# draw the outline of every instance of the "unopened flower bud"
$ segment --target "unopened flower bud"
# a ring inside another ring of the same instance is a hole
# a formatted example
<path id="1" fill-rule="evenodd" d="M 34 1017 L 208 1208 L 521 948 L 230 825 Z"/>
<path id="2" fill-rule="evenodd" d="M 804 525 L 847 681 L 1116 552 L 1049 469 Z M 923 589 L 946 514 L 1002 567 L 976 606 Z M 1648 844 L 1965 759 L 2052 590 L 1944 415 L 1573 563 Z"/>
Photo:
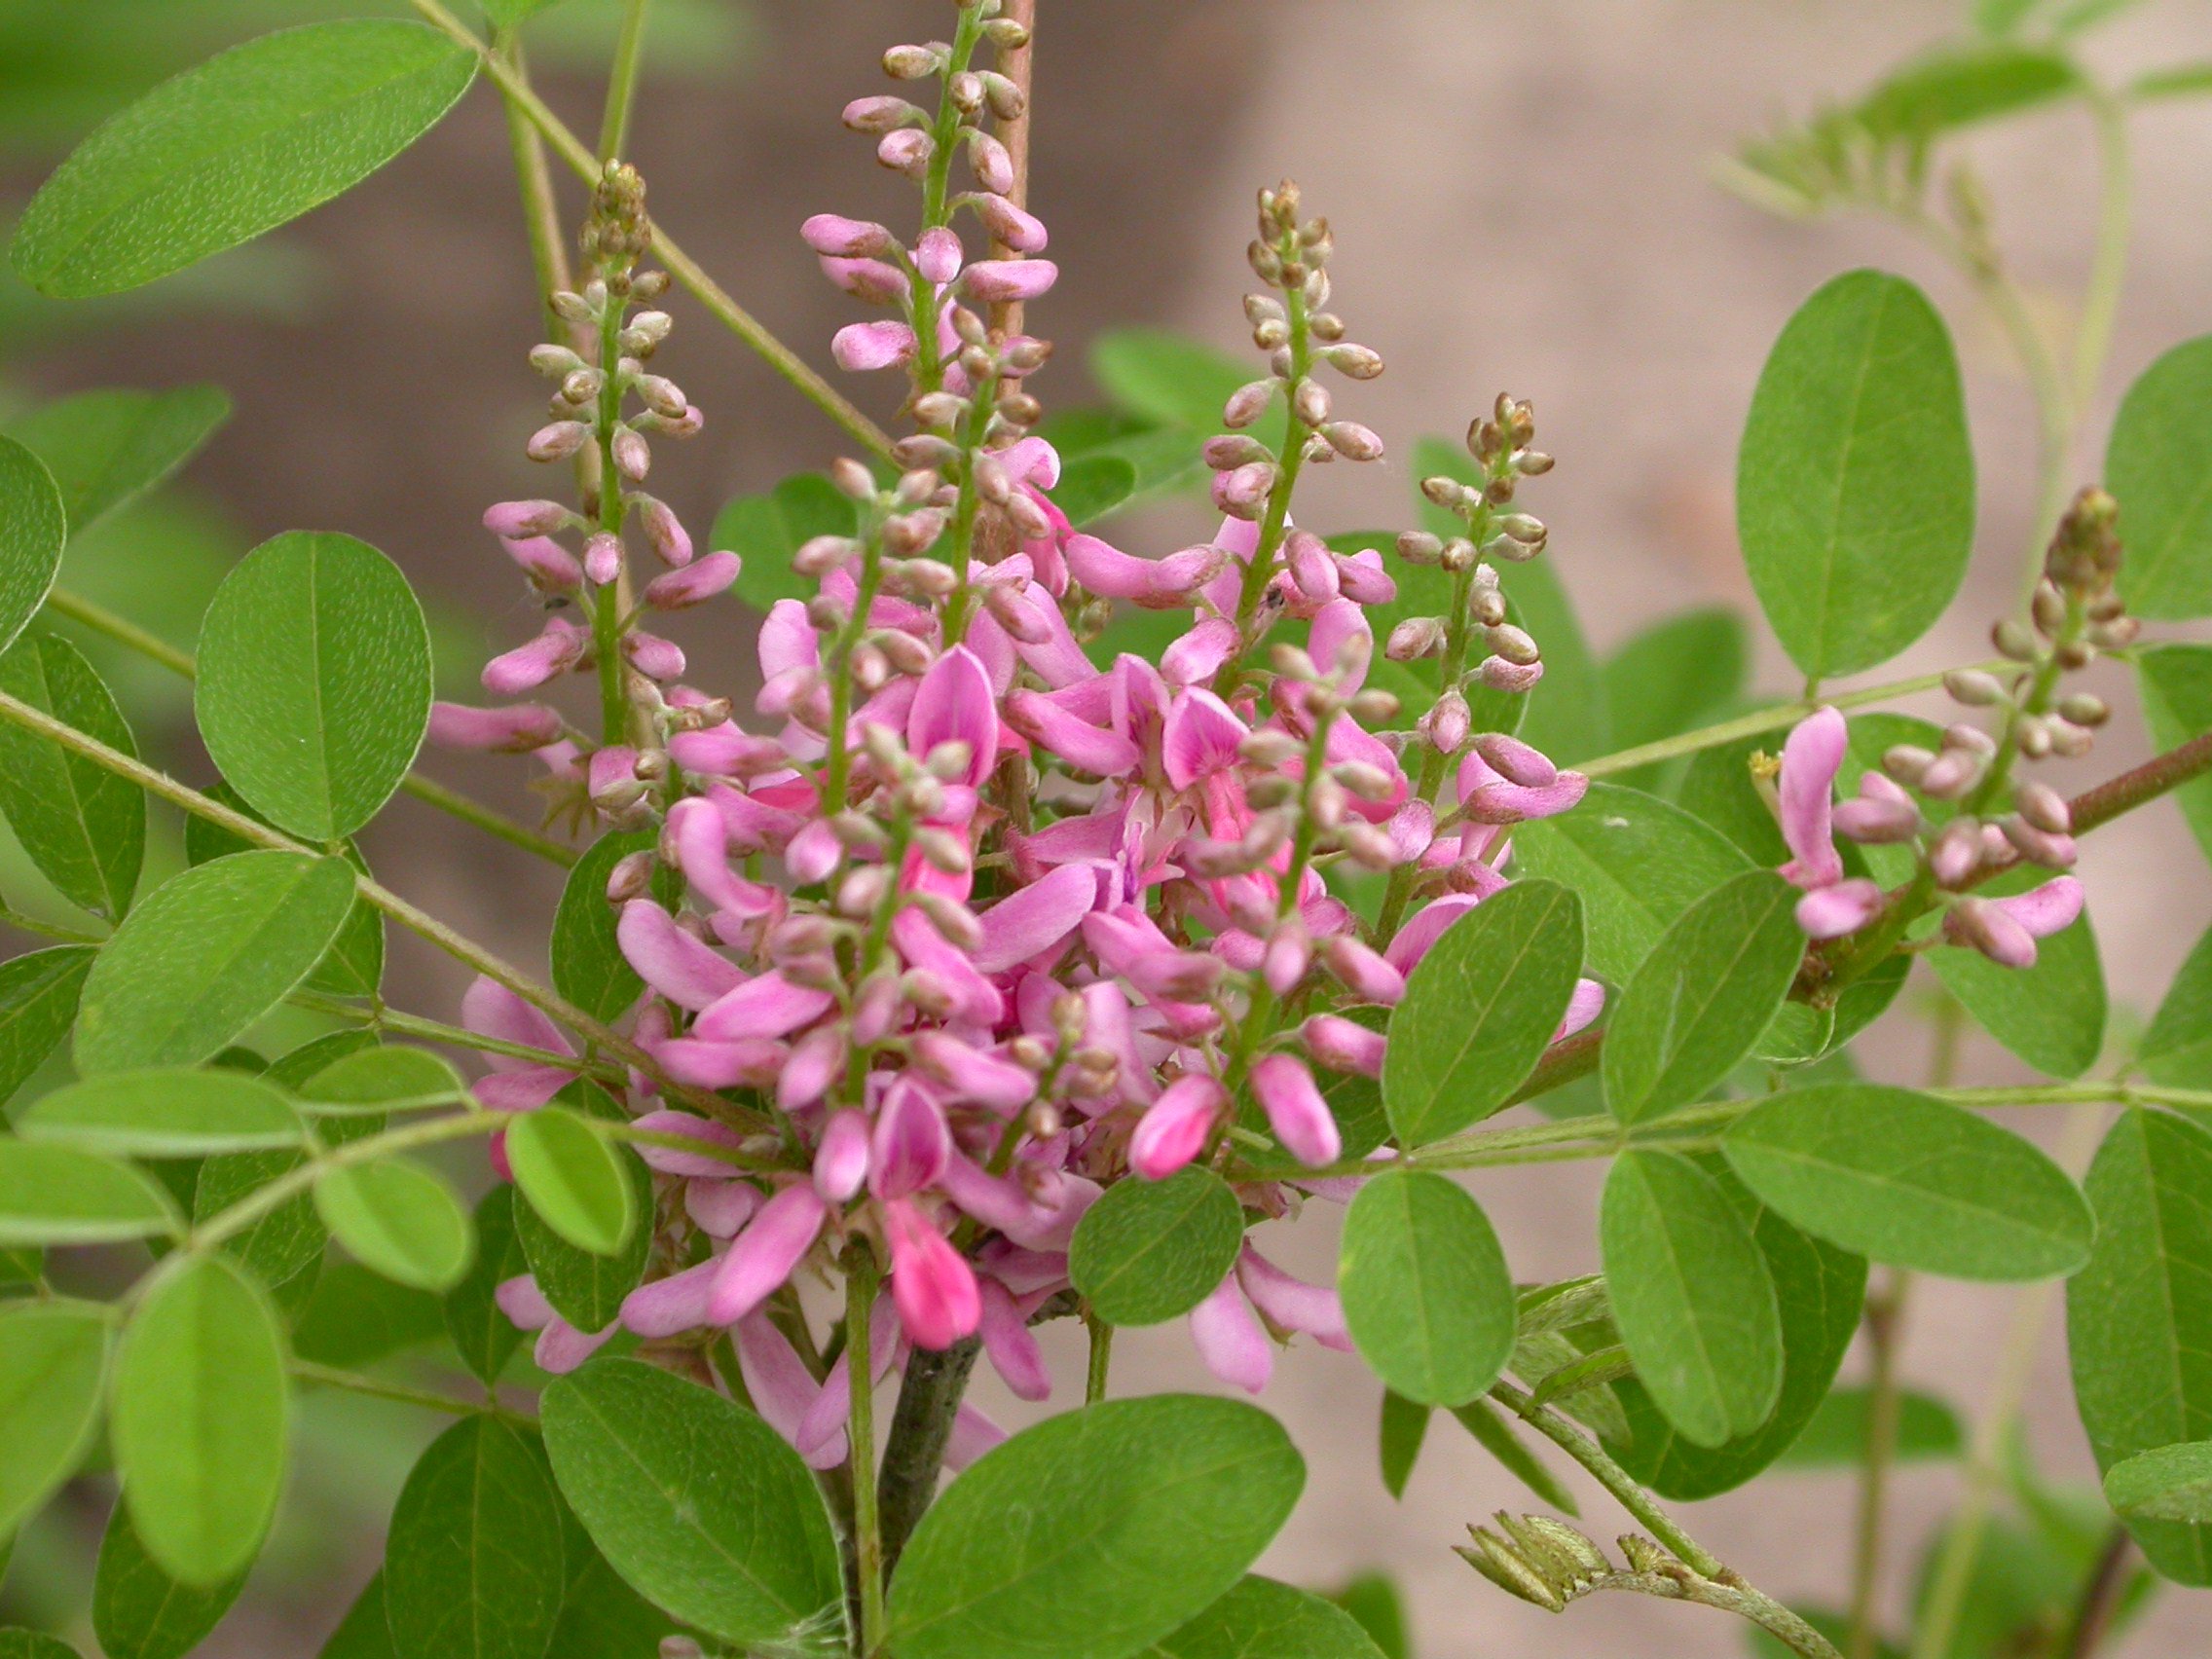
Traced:
<path id="1" fill-rule="evenodd" d="M 1993 643 L 2000 653 L 2009 659 L 2021 662 L 2033 662 L 2039 653 L 2038 642 L 2027 626 L 2016 619 L 2008 617 L 1997 623 L 1992 630 Z"/>
<path id="2" fill-rule="evenodd" d="M 2003 686 L 1995 677 L 1979 670 L 1958 669 L 1945 674 L 1943 682 L 1952 699 L 1970 706 L 1988 706 L 1998 703 L 2005 695 Z"/>
<path id="3" fill-rule="evenodd" d="M 1423 567 L 1437 565 L 1442 555 L 1443 543 L 1440 538 L 1426 532 L 1411 531 L 1399 534 L 1394 546 L 1399 557 L 1414 565 Z"/>
<path id="4" fill-rule="evenodd" d="M 1322 359 L 1339 372 L 1355 381 L 1367 381 L 1377 378 L 1383 372 L 1384 364 L 1380 354 L 1368 347 L 1347 343 L 1330 346 L 1320 353 Z"/>
<path id="5" fill-rule="evenodd" d="M 1523 629 L 1510 623 L 1502 623 L 1486 630 L 1486 641 L 1490 649 L 1497 655 L 1518 666 L 1529 666 L 1540 661 L 1540 652 L 1534 640 Z"/>
<path id="6" fill-rule="evenodd" d="M 615 433 L 611 446 L 612 455 L 617 469 L 632 482 L 643 482 L 650 469 L 650 450 L 643 434 L 626 425 Z"/>
<path id="7" fill-rule="evenodd" d="M 1405 619 L 1394 626 L 1385 643 L 1384 653 L 1389 660 L 1403 662 L 1413 661 L 1434 655 L 1441 649 L 1447 632 L 1443 620 L 1435 617 L 1416 617 Z"/>
<path id="8" fill-rule="evenodd" d="M 921 45 L 902 44 L 891 47 L 885 52 L 882 61 L 886 75 L 899 80 L 918 80 L 937 73 L 940 60 L 936 53 Z"/>
<path id="9" fill-rule="evenodd" d="M 583 423 L 575 421 L 557 421 L 539 428 L 528 441 L 525 452 L 531 460 L 541 462 L 552 462 L 568 459 L 577 453 L 591 437 L 591 428 Z"/>
<path id="10" fill-rule="evenodd" d="M 1381 437 L 1370 428 L 1360 424 L 1347 421 L 1332 421 L 1319 426 L 1319 433 L 1336 452 L 1354 461 L 1370 461 L 1382 459 L 1385 448 Z"/>
<path id="11" fill-rule="evenodd" d="M 2109 719 L 2111 711 L 2102 698 L 2089 693 L 2075 693 L 2064 698 L 2057 704 L 2057 712 L 2063 719 L 2076 725 L 2090 728 L 2101 726 Z"/>
<path id="12" fill-rule="evenodd" d="M 1222 420 L 1230 428 L 1241 428 L 1253 424 L 1265 412 L 1275 390 L 1275 383 L 1270 379 L 1248 383 L 1240 387 L 1226 400 Z"/>

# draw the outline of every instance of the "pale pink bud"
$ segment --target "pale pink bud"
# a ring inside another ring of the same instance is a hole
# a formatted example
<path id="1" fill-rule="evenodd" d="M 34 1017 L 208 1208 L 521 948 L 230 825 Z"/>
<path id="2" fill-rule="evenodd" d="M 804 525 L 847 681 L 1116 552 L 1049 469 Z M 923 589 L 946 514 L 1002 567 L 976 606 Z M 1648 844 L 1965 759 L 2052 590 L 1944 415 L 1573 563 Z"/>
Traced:
<path id="1" fill-rule="evenodd" d="M 647 678 L 659 682 L 669 682 L 681 678 L 685 668 L 685 657 L 680 646 L 660 637 L 640 631 L 633 631 L 623 638 L 623 651 L 631 665 Z"/>
<path id="2" fill-rule="evenodd" d="M 648 542 L 663 563 L 673 569 L 688 566 L 693 556 L 693 544 L 691 538 L 676 514 L 666 503 L 651 498 L 644 498 L 641 503 L 642 518 Z"/>
<path id="3" fill-rule="evenodd" d="M 1264 1390 L 1272 1375 L 1273 1345 L 1240 1294 L 1234 1272 L 1188 1316 L 1193 1342 L 1209 1370 L 1222 1381 L 1255 1394 Z"/>
<path id="4" fill-rule="evenodd" d="M 1490 767 L 1510 783 L 1530 788 L 1541 788 L 1555 784 L 1559 775 L 1557 767 L 1535 748 L 1512 736 L 1501 733 L 1488 733 L 1477 739 L 1476 750 Z"/>
<path id="5" fill-rule="evenodd" d="M 936 146 L 928 131 L 919 129 L 903 128 L 886 133 L 879 141 L 876 153 L 879 163 L 891 170 L 913 173 L 926 166 Z"/>
<path id="6" fill-rule="evenodd" d="M 1267 1054 L 1250 1068 L 1249 1084 L 1277 1139 L 1299 1161 L 1312 1168 L 1333 1162 L 1342 1151 L 1339 1128 L 1305 1063 L 1288 1053 Z"/>
<path id="7" fill-rule="evenodd" d="M 602 587 L 613 584 L 619 577 L 623 563 L 623 548 L 619 537 L 602 530 L 587 538 L 584 549 L 583 570 L 592 582 Z"/>
<path id="8" fill-rule="evenodd" d="M 1202 1073 L 1189 1073 L 1168 1085 L 1146 1112 L 1132 1135 L 1129 1147 L 1130 1165 L 1142 1177 L 1153 1180 L 1164 1179 L 1192 1161 L 1203 1148 L 1217 1118 L 1230 1102 L 1227 1092 L 1216 1079 Z"/>
<path id="9" fill-rule="evenodd" d="M 486 689 L 497 695 L 513 696 L 541 685 L 580 661 L 590 645 L 590 634 L 559 618 L 549 618 L 542 632 L 531 642 L 489 661 L 479 677 Z"/>
<path id="10" fill-rule="evenodd" d="M 866 132 L 883 132 L 926 120 L 925 112 L 907 100 L 889 94 L 878 94 L 854 99 L 845 106 L 841 117 L 843 124 L 850 129 Z"/>
<path id="11" fill-rule="evenodd" d="M 999 194 L 984 194 L 975 199 L 978 213 L 995 240 L 1017 253 L 1032 254 L 1043 251 L 1048 244 L 1048 232 L 1042 221 Z"/>
<path id="12" fill-rule="evenodd" d="M 483 516 L 484 525 L 496 535 L 509 540 L 550 534 L 567 527 L 572 516 L 569 508 L 556 501 L 541 499 L 502 501 L 487 509 Z"/>
<path id="13" fill-rule="evenodd" d="M 503 539 L 502 545 L 509 557 L 525 571 L 534 587 L 544 593 L 571 593 L 581 585 L 583 573 L 574 556 L 545 535 Z"/>
<path id="14" fill-rule="evenodd" d="M 2084 891 L 2080 881 L 2072 876 L 2060 876 L 2025 894 L 1989 901 L 2036 938 L 2047 937 L 2068 927 L 2080 916 L 2084 903 Z"/>
<path id="15" fill-rule="evenodd" d="M 976 1331 L 981 1316 L 980 1296 L 973 1269 L 910 1199 L 892 1199 L 882 1204 L 885 1234 L 892 1260 L 891 1288 L 905 1335 L 919 1347 L 940 1351 Z"/>
<path id="16" fill-rule="evenodd" d="M 636 1127 L 646 1132 L 701 1142 L 708 1147 L 723 1147 L 734 1153 L 741 1146 L 741 1137 L 728 1126 L 698 1115 L 663 1109 L 638 1118 Z M 706 1151 L 692 1151 L 641 1142 L 636 1149 L 645 1164 L 660 1173 L 690 1179 L 728 1179 L 733 1173 L 732 1163 Z"/>
<path id="17" fill-rule="evenodd" d="M 1330 1069 L 1380 1078 L 1386 1043 L 1385 1035 L 1337 1015 L 1319 1014 L 1309 1017 L 1301 1028 L 1300 1037 L 1309 1055 Z"/>
<path id="18" fill-rule="evenodd" d="M 851 324 L 838 330 L 831 342 L 832 356 L 839 367 L 851 372 L 865 372 L 890 367 L 911 358 L 916 348 L 913 330 L 903 323 L 885 320 Z"/>
<path id="19" fill-rule="evenodd" d="M 1050 290 L 1057 278 L 1057 266 L 1049 259 L 1026 258 L 1018 260 L 982 260 L 969 266 L 962 275 L 962 288 L 967 297 L 978 303 L 997 303 L 1036 299 Z"/>
<path id="20" fill-rule="evenodd" d="M 574 421 L 561 421 L 546 424 L 534 433 L 526 445 L 526 453 L 531 460 L 541 462 L 552 462 L 567 459 L 576 454 L 591 437 L 591 428 L 583 423 Z"/>
<path id="21" fill-rule="evenodd" d="M 1810 891 L 1798 903 L 1795 913 L 1799 925 L 1809 938 L 1820 940 L 1841 937 L 1857 931 L 1881 912 L 1886 897 L 1878 884 L 1870 880 L 1853 879 Z"/>
<path id="22" fill-rule="evenodd" d="M 964 260 L 964 250 L 957 235 L 949 229 L 940 226 L 924 231 L 918 240 L 914 253 L 914 264 L 925 280 L 938 287 L 949 282 L 960 273 Z"/>
<path id="23" fill-rule="evenodd" d="M 1321 948 L 1326 967 L 1362 1001 L 1392 1007 L 1404 998 L 1407 979 L 1384 956 L 1347 935 L 1336 935 L 1325 940 Z"/>
<path id="24" fill-rule="evenodd" d="M 643 600 L 648 607 L 665 611 L 693 607 L 730 588 L 741 572 L 741 558 L 735 552 L 719 551 L 654 579 L 644 589 Z"/>
<path id="25" fill-rule="evenodd" d="M 941 1031 L 925 1031 L 913 1037 L 913 1055 L 918 1068 L 949 1088 L 954 1101 L 967 1101 L 983 1106 L 1005 1118 L 1036 1096 L 1037 1078 L 1026 1069 L 1011 1061 L 980 1051 Z"/>
<path id="26" fill-rule="evenodd" d="M 993 136 L 977 129 L 970 131 L 968 156 L 971 167 L 978 181 L 990 192 L 1003 196 L 1014 189 L 1015 175 L 1012 159 L 1005 145 Z"/>
<path id="27" fill-rule="evenodd" d="M 820 262 L 824 275 L 840 290 L 869 303 L 882 304 L 902 303 L 910 295 L 910 284 L 904 274 L 892 265 L 873 259 L 844 259 L 825 257 Z"/>
<path id="28" fill-rule="evenodd" d="M 825 1126 L 813 1164 L 813 1180 L 816 1191 L 830 1204 L 843 1204 L 860 1192 L 867 1177 L 870 1126 L 866 1114 L 850 1108 L 833 1114 Z"/>
<path id="29" fill-rule="evenodd" d="M 1321 1346 L 1340 1351 L 1350 1351 L 1352 1346 L 1337 1291 L 1297 1278 L 1265 1259 L 1248 1242 L 1239 1254 L 1235 1276 L 1257 1310 L 1280 1329 L 1310 1336 Z"/>
<path id="30" fill-rule="evenodd" d="M 650 447 L 642 433 L 627 426 L 615 433 L 610 447 L 616 468 L 630 482 L 643 482 L 650 470 Z"/>
<path id="31" fill-rule="evenodd" d="M 1277 928 L 1266 944 L 1261 963 L 1261 977 L 1278 996 L 1285 995 L 1305 977 L 1310 961 L 1311 941 L 1304 927 L 1294 919 Z"/>
<path id="32" fill-rule="evenodd" d="M 558 742 L 564 729 L 560 714 L 552 708 L 537 704 L 524 704 L 495 709 L 477 708 L 441 701 L 432 704 L 427 739 L 439 747 L 464 750 L 526 753 Z"/>
<path id="33" fill-rule="evenodd" d="M 1555 1043 L 1563 1041 L 1588 1027 L 1604 1009 L 1606 993 L 1603 982 L 1587 977 L 1579 977 L 1570 996 L 1568 1006 L 1551 1039 Z"/>
<path id="34" fill-rule="evenodd" d="M 826 213 L 812 215 L 802 223 L 801 238 L 816 254 L 845 258 L 882 258 L 897 244 L 890 231 L 881 224 Z"/>
<path id="35" fill-rule="evenodd" d="M 1478 675 L 1487 686 L 1506 693 L 1522 693 L 1530 689 L 1542 679 L 1543 663 L 1515 664 L 1501 656 L 1492 655 L 1484 658 L 1478 669 Z"/>

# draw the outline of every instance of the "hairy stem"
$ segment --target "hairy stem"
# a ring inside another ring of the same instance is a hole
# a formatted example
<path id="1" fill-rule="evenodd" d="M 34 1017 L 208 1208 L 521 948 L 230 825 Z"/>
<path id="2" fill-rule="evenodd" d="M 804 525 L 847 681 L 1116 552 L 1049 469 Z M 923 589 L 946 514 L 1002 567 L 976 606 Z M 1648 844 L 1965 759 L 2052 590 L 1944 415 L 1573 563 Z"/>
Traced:
<path id="1" fill-rule="evenodd" d="M 574 851 L 417 772 L 409 772 L 400 785 L 402 792 L 538 857 L 568 868 L 576 862 Z M 45 607 L 189 680 L 196 678 L 197 666 L 194 656 L 134 623 L 68 590 L 56 587 L 49 593 Z"/>
<path id="2" fill-rule="evenodd" d="M 1089 1338 L 1086 1391 L 1086 1405 L 1097 1404 L 1107 1398 L 1114 1332 L 1114 1327 L 1088 1311 L 1084 1315 Z"/>
<path id="3" fill-rule="evenodd" d="M 713 314 L 823 413 L 871 452 L 888 459 L 891 443 L 886 433 L 748 313 L 663 231 L 653 228 L 653 253 L 665 267 Z M 589 182 L 599 176 L 599 160 L 511 68 L 438 0 L 409 0 L 417 13 L 459 44 L 477 54 L 489 78 L 508 96 L 574 171 Z"/>
<path id="4" fill-rule="evenodd" d="M 542 138 L 511 97 L 501 99 L 544 324 L 552 337 L 562 338 L 571 331 L 552 306 L 551 294 L 572 286 L 568 254 Z M 518 81 L 527 75 L 520 40 L 511 29 L 496 41 L 496 51 Z"/>
<path id="5" fill-rule="evenodd" d="M 476 1415 L 484 1409 L 480 1404 L 428 1390 L 369 1377 L 313 1362 L 294 1358 L 289 1368 L 293 1377 L 303 1382 L 331 1387 L 369 1397 L 463 1417 Z"/>
<path id="6" fill-rule="evenodd" d="M 2069 803 L 2073 830 L 2078 836 L 2212 771 L 2212 732 L 2207 732 L 2074 797 Z"/>
<path id="7" fill-rule="evenodd" d="M 1888 1477 L 1895 1455 L 1901 1403 L 1896 1366 L 1899 1327 L 1912 1281 L 1908 1272 L 1894 1269 L 1880 1298 L 1869 1300 L 1863 1315 L 1870 1356 L 1869 1401 L 1855 1539 L 1846 1659 L 1873 1659 L 1879 1645 L 1875 1604 L 1881 1582 Z"/>
<path id="8" fill-rule="evenodd" d="M 879 1479 L 884 1571 L 894 1569 L 905 1543 L 934 1499 L 955 1416 L 980 1349 L 979 1340 L 970 1336 L 941 1350 L 916 1348 L 908 1361 L 895 1409 Z"/>

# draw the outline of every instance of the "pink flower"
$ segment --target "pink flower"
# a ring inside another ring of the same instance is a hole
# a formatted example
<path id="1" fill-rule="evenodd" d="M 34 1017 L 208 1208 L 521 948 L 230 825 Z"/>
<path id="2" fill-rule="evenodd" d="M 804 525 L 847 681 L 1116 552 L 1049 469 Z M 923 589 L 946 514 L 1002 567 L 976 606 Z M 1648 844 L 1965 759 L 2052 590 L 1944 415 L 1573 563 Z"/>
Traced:
<path id="1" fill-rule="evenodd" d="M 809 1184 L 785 1187 L 766 1202 L 722 1259 L 706 1303 L 710 1324 L 732 1325 L 743 1319 L 785 1283 L 817 1237 L 828 1215 L 824 1201 Z"/>
<path id="2" fill-rule="evenodd" d="M 564 726 L 559 712 L 542 704 L 522 704 L 497 709 L 482 709 L 442 701 L 433 703 L 427 733 L 428 741 L 439 747 L 463 750 L 526 753 L 559 742 Z"/>
<path id="3" fill-rule="evenodd" d="M 1809 890 L 1832 886 L 1843 879 L 1843 866 L 1833 845 L 1831 794 L 1848 747 L 1848 729 L 1843 715 L 1832 707 L 1822 707 L 1792 729 L 1785 745 L 1778 783 L 1782 833 L 1793 856 L 1780 872 L 1796 886 Z"/>
<path id="4" fill-rule="evenodd" d="M 560 1055 L 573 1053 L 568 1040 L 544 1014 L 500 983 L 481 975 L 462 996 L 462 1024 L 473 1033 Z M 539 1108 L 575 1078 L 574 1067 L 540 1063 L 508 1055 L 487 1055 L 493 1073 L 473 1087 L 480 1103 L 493 1110 L 528 1111 Z"/>
<path id="5" fill-rule="evenodd" d="M 1221 1112 L 1230 1104 L 1227 1091 L 1217 1080 L 1203 1073 L 1188 1073 L 1166 1087 L 1141 1119 L 1129 1144 L 1130 1166 L 1145 1179 L 1161 1180 L 1188 1164 L 1202 1150 Z"/>
<path id="6" fill-rule="evenodd" d="M 907 749 L 918 757 L 924 757 L 940 745 L 956 742 L 968 746 L 968 764 L 959 779 L 975 789 L 988 778 L 997 758 L 999 721 L 988 674 L 975 652 L 962 645 L 943 653 L 923 677 L 906 722 Z"/>
<path id="7" fill-rule="evenodd" d="M 1285 1052 L 1266 1055 L 1250 1067 L 1249 1084 L 1277 1139 L 1299 1161 L 1313 1168 L 1334 1162 L 1343 1150 L 1338 1125 L 1305 1063 Z"/>
<path id="8" fill-rule="evenodd" d="M 882 1204 L 886 1236 L 892 1260 L 891 1289 L 903 1324 L 915 1346 L 939 1351 L 976 1331 L 982 1315 L 980 1295 L 973 1269 L 910 1199 L 893 1199 Z"/>

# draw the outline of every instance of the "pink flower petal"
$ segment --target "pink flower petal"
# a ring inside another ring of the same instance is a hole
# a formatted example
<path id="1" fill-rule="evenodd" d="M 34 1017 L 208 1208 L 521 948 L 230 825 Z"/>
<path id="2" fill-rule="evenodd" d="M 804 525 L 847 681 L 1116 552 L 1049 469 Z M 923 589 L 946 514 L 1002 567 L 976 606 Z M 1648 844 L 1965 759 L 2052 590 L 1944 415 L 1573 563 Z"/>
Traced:
<path id="1" fill-rule="evenodd" d="M 1272 1377 L 1275 1346 L 1245 1302 L 1233 1272 L 1189 1316 L 1189 1325 L 1196 1346 L 1208 1369 L 1220 1380 L 1256 1395 L 1264 1390 Z"/>

